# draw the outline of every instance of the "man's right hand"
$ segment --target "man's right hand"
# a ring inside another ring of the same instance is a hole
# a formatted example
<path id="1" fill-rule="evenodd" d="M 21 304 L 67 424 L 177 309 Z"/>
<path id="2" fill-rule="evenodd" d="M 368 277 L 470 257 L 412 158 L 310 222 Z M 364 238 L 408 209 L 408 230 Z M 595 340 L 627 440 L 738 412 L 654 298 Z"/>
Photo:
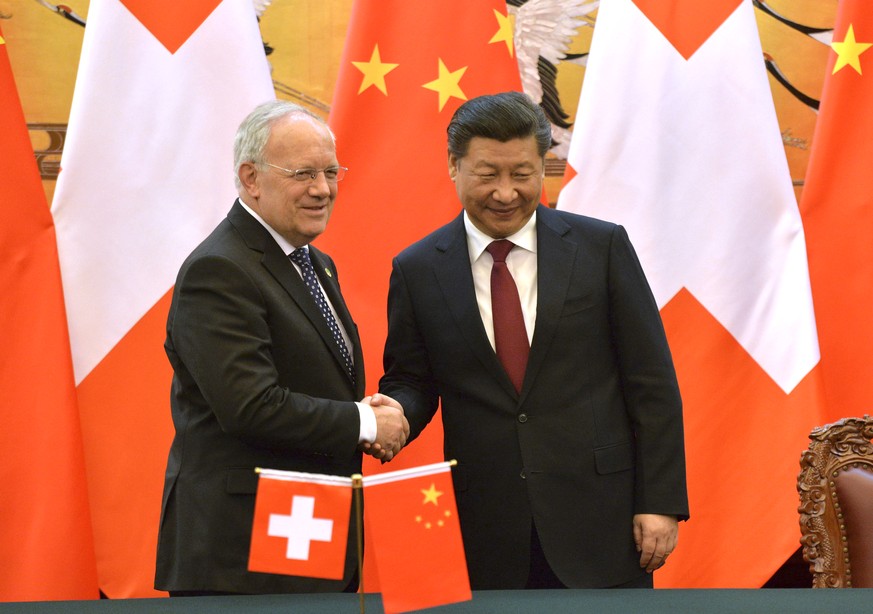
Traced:
<path id="1" fill-rule="evenodd" d="M 409 426 L 401 405 L 393 399 L 385 395 L 378 393 L 366 400 L 372 407 L 376 418 L 377 432 L 375 441 L 371 444 L 362 444 L 363 451 L 385 462 L 389 461 L 398 454 L 407 441 L 409 434 Z"/>

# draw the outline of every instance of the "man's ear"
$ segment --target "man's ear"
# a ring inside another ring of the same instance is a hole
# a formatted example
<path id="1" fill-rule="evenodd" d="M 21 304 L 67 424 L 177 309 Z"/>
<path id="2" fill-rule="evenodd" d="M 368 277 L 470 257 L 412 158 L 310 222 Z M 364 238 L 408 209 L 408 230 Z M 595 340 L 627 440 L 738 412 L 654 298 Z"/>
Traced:
<path id="1" fill-rule="evenodd" d="M 450 179 L 454 182 L 458 171 L 458 159 L 450 151 L 448 154 L 448 167 Z"/>
<path id="2" fill-rule="evenodd" d="M 242 187 L 252 198 L 256 199 L 260 197 L 260 192 L 258 182 L 258 172 L 254 163 L 250 162 L 245 162 L 240 165 L 238 172 L 238 177 L 241 183 Z"/>

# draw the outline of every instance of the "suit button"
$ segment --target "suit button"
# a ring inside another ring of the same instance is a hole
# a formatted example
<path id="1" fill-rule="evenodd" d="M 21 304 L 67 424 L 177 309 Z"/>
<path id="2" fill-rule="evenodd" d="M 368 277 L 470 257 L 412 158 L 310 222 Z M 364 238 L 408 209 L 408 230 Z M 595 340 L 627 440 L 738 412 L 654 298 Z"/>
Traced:
<path id="1" fill-rule="evenodd" d="M 526 476 L 525 469 L 523 468 L 520 473 L 520 478 L 522 479 L 526 479 Z"/>
<path id="2" fill-rule="evenodd" d="M 520 413 L 517 418 L 520 423 L 524 423 L 527 422 L 528 418 L 526 414 L 524 413 Z"/>

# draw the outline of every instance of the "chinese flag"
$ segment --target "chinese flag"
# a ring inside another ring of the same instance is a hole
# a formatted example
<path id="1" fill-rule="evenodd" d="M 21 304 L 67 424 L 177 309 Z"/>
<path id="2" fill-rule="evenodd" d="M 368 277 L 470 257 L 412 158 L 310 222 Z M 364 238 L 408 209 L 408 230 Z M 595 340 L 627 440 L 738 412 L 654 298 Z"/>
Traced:
<path id="1" fill-rule="evenodd" d="M 833 41 L 801 202 L 810 265 L 810 272 L 821 351 L 825 395 L 827 400 L 826 422 L 873 412 L 873 265 L 873 112 L 873 4 L 863 0 L 841 0 L 833 33 Z"/>
<path id="2" fill-rule="evenodd" d="M 386 614 L 404 612 L 472 599 L 451 476 L 450 463 L 445 462 L 425 466 L 364 477 L 365 522 L 370 540 L 367 547 L 374 551 L 383 604 Z"/>
<path id="3" fill-rule="evenodd" d="M 504 0 L 445 0 L 438 2 L 411 2 L 407 0 L 355 0 L 329 120 L 337 138 L 338 160 L 351 169 L 340 186 L 336 209 L 325 234 L 316 241 L 343 267 L 343 293 L 359 326 L 369 381 L 378 383 L 387 328 L 386 301 L 392 258 L 402 249 L 453 218 L 461 208 L 448 174 L 446 128 L 457 106 L 478 95 L 522 89 L 513 45 L 512 26 Z M 391 469 L 414 466 L 443 459 L 441 420 L 435 419 L 424 435 L 391 463 Z M 367 471 L 380 471 L 379 463 L 364 459 Z"/>
<path id="4" fill-rule="evenodd" d="M 183 2 L 151 2 L 144 0 L 102 0 L 90 3 L 58 182 L 52 206 L 56 227 L 82 428 L 101 591 L 111 598 L 160 596 L 153 588 L 161 493 L 172 432 L 169 401 L 172 372 L 163 349 L 172 286 L 183 259 L 225 216 L 235 197 L 232 158 L 233 138 L 238 124 L 258 104 L 275 97 L 252 0 L 187 0 Z"/>
<path id="5" fill-rule="evenodd" d="M 261 470 L 256 497 L 249 563 L 250 571 L 340 580 L 343 576 L 348 537 L 352 486 L 352 478 L 272 470 Z"/>
<path id="6" fill-rule="evenodd" d="M 97 575 L 87 491 L 84 458 L 63 297 L 54 224 L 47 205 L 8 58 L 6 42 L 0 30 L 0 195 L 0 289 L 0 334 L 3 355 L 0 361 L 0 562 L 0 601 L 29 601 L 97 599 Z"/>
<path id="7" fill-rule="evenodd" d="M 558 207 L 623 224 L 631 237 L 661 311 L 683 396 L 691 521 L 681 524 L 678 548 L 654 578 L 658 587 L 760 587 L 799 546 L 796 484 L 799 454 L 807 447 L 809 431 L 822 420 L 822 397 L 817 339 L 803 229 L 768 82 L 752 2 L 744 0 L 602 0 L 599 10 L 568 160 L 577 174 L 569 179 L 559 196 Z"/>

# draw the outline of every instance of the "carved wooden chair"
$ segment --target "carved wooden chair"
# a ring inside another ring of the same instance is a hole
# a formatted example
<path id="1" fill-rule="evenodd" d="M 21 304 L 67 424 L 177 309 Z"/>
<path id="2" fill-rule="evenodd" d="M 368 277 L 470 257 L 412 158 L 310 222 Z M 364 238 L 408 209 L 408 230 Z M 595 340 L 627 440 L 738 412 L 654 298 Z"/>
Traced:
<path id="1" fill-rule="evenodd" d="M 866 416 L 862 418 L 846 418 L 829 425 L 815 428 L 810 434 L 809 448 L 801 456 L 797 488 L 800 496 L 800 517 L 802 553 L 813 576 L 813 588 L 873 588 L 873 443 L 873 418 Z"/>

